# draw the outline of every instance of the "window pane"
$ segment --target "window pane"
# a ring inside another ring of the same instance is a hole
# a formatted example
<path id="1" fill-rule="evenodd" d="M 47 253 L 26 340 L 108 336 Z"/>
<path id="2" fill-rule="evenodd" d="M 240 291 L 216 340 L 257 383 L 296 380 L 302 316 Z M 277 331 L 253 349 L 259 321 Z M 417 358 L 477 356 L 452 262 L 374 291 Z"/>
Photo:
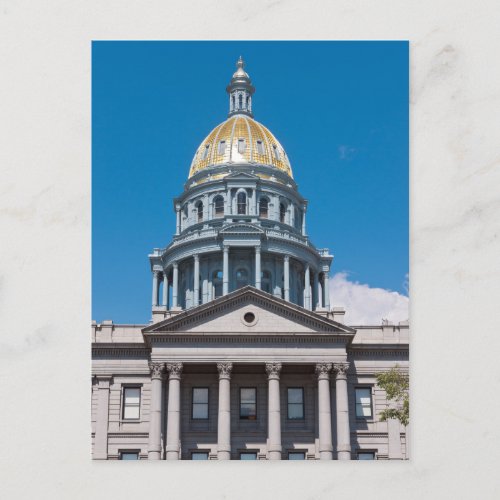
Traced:
<path id="1" fill-rule="evenodd" d="M 240 453 L 240 460 L 255 460 L 257 459 L 257 455 L 256 453 L 244 452 L 245 453 Z"/>
<path id="2" fill-rule="evenodd" d="M 195 419 L 207 419 L 208 417 L 208 404 L 200 404 L 196 403 L 194 404 L 193 405 L 193 414 L 192 418 Z"/>
<path id="3" fill-rule="evenodd" d="M 194 388 L 193 391 L 193 403 L 208 403 L 208 388 Z"/>
<path id="4" fill-rule="evenodd" d="M 218 146 L 218 154 L 220 155 L 224 154 L 226 148 L 226 144 L 225 141 L 220 141 L 219 145 Z"/>
<path id="5" fill-rule="evenodd" d="M 356 391 L 356 403 L 370 403 L 371 396 L 371 392 L 370 388 L 357 388 Z"/>
<path id="6" fill-rule="evenodd" d="M 288 418 L 291 419 L 302 419 L 304 418 L 303 405 L 301 404 L 289 404 L 288 407 Z"/>
<path id="7" fill-rule="evenodd" d="M 254 388 L 241 388 L 240 391 L 240 398 L 242 403 L 255 403 L 256 401 L 256 389 Z"/>
<path id="8" fill-rule="evenodd" d="M 305 460 L 305 453 L 303 452 L 290 452 L 288 455 L 288 459 L 291 460 Z"/>
<path id="9" fill-rule="evenodd" d="M 255 404 L 247 403 L 242 403 L 240 409 L 240 416 L 243 418 L 254 419 L 256 415 L 256 406 Z"/>
<path id="10" fill-rule="evenodd" d="M 302 403 L 303 401 L 303 392 L 302 388 L 288 388 L 288 402 L 291 403 Z"/>
<path id="11" fill-rule="evenodd" d="M 124 411 L 124 419 L 138 419 L 139 417 L 139 406 L 125 406 Z"/>
<path id="12" fill-rule="evenodd" d="M 208 452 L 193 452 L 191 455 L 191 459 L 194 460 L 208 460 Z"/>
<path id="13" fill-rule="evenodd" d="M 375 453 L 373 452 L 361 452 L 359 453 L 358 454 L 358 460 L 374 460 L 375 458 Z"/>
<path id="14" fill-rule="evenodd" d="M 138 453 L 136 452 L 122 452 L 121 455 L 121 460 L 138 460 Z"/>
<path id="15" fill-rule="evenodd" d="M 128 404 L 139 404 L 140 402 L 140 388 L 125 388 L 124 395 L 125 393 L 125 403 Z"/>

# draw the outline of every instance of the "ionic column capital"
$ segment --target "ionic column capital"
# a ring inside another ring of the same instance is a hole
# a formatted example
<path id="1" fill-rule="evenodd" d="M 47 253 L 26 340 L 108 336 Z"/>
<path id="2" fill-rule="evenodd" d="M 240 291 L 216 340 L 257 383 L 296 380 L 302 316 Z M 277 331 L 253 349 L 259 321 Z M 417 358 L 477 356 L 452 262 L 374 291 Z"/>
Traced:
<path id="1" fill-rule="evenodd" d="M 285 262 L 289 262 L 290 256 L 287 254 L 284 255 L 284 260 Z"/>
<path id="2" fill-rule="evenodd" d="M 194 261 L 198 261 L 199 263 L 199 254 L 194 254 L 193 257 L 194 257 Z"/>
<path id="3" fill-rule="evenodd" d="M 169 379 L 180 379 L 183 367 L 183 363 L 179 362 L 175 362 L 177 363 L 168 363 L 166 364 L 166 368 L 169 374 Z"/>
<path id="4" fill-rule="evenodd" d="M 151 378 L 154 379 L 162 379 L 164 371 L 165 365 L 164 363 L 156 362 L 149 362 L 149 368 L 151 372 Z"/>
<path id="5" fill-rule="evenodd" d="M 324 379 L 328 380 L 330 375 L 330 371 L 332 370 L 332 363 L 318 363 L 317 365 L 316 363 L 315 371 L 318 377 L 318 380 Z"/>
<path id="6" fill-rule="evenodd" d="M 333 368 L 336 374 L 336 379 L 346 379 L 347 376 L 347 372 L 349 368 L 350 364 L 349 362 L 341 362 L 339 363 L 333 363 Z"/>
<path id="7" fill-rule="evenodd" d="M 152 273 L 155 278 L 159 278 L 158 277 L 161 271 L 157 270 L 158 269 L 154 269 L 152 272 Z"/>
<path id="8" fill-rule="evenodd" d="M 219 378 L 221 379 L 225 378 L 226 379 L 230 379 L 231 377 L 231 373 L 233 366 L 234 365 L 230 362 L 219 362 L 218 364 L 217 362 L 217 367 L 219 374 Z"/>
<path id="9" fill-rule="evenodd" d="M 179 268 L 178 267 L 178 263 L 179 262 L 176 261 L 172 262 L 172 267 L 175 269 Z"/>
<path id="10" fill-rule="evenodd" d="M 279 381 L 280 373 L 280 372 L 282 368 L 282 364 L 278 362 L 268 362 L 270 363 L 266 363 L 265 368 L 269 379 L 278 379 Z"/>

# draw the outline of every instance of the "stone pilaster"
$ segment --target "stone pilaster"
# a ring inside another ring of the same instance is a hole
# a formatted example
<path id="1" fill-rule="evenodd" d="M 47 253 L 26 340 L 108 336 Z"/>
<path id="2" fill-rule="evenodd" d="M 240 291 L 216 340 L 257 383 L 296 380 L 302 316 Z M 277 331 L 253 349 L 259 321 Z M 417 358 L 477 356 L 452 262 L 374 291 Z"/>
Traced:
<path id="1" fill-rule="evenodd" d="M 93 459 L 107 460 L 108 456 L 108 433 L 109 411 L 109 399 L 110 385 L 112 377 L 108 375 L 101 376 L 97 376 L 98 396 L 96 421 Z"/>
<path id="2" fill-rule="evenodd" d="M 216 363 L 219 374 L 219 397 L 218 420 L 218 449 L 217 454 L 218 460 L 230 460 L 231 456 L 231 425 L 230 402 L 230 383 L 231 373 L 233 365 L 229 362 Z"/>
<path id="3" fill-rule="evenodd" d="M 337 414 L 337 451 L 339 460 L 351 460 L 350 432 L 347 381 L 347 371 L 349 367 L 349 362 L 343 362 L 341 363 L 334 363 L 333 366 L 336 376 L 336 392 Z"/>
<path id="4" fill-rule="evenodd" d="M 280 373 L 282 366 L 280 362 L 273 362 L 271 363 L 266 363 L 266 372 L 268 376 L 268 452 L 270 460 L 281 460 L 282 449 L 281 442 L 281 426 L 280 403 L 280 386 L 279 382 L 280 378 Z"/>
<path id="5" fill-rule="evenodd" d="M 163 376 L 165 365 L 161 363 L 152 362 L 148 364 L 151 371 L 151 401 L 149 438 L 148 449 L 148 460 L 161 460 L 161 416 L 162 396 Z"/>
<path id="6" fill-rule="evenodd" d="M 331 423 L 330 381 L 330 372 L 332 368 L 332 363 L 320 363 L 316 365 L 316 373 L 318 377 L 318 402 L 319 424 L 319 447 L 320 459 L 325 460 L 332 460 L 333 456 L 332 434 Z"/>
<path id="7" fill-rule="evenodd" d="M 179 362 L 167 363 L 166 368 L 169 375 L 168 407 L 167 426 L 167 435 L 166 456 L 167 460 L 178 460 L 180 456 L 180 383 L 183 364 Z"/>

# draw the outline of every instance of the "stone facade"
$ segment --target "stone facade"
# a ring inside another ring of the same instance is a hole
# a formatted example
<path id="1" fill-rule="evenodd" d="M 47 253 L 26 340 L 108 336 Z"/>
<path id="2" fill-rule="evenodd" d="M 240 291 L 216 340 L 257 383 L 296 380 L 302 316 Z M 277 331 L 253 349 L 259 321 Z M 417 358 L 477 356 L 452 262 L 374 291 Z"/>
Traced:
<path id="1" fill-rule="evenodd" d="M 148 325 L 116 325 L 110 321 L 92 325 L 92 446 L 94 459 L 215 459 L 301 459 L 346 460 L 359 458 L 408 459 L 405 430 L 397 421 L 380 422 L 379 414 L 387 405 L 384 391 L 376 387 L 376 375 L 396 365 L 408 371 L 408 324 L 371 326 L 345 326 L 343 309 L 330 307 L 328 280 L 333 257 L 326 248 L 318 250 L 308 239 L 306 228 L 307 201 L 299 195 L 285 151 L 269 131 L 253 120 L 252 103 L 253 87 L 240 59 L 227 91 L 230 98 L 229 118 L 209 135 L 196 152 L 184 192 L 174 200 L 176 230 L 172 241 L 165 249 L 156 248 L 149 257 L 152 271 L 152 322 Z"/>

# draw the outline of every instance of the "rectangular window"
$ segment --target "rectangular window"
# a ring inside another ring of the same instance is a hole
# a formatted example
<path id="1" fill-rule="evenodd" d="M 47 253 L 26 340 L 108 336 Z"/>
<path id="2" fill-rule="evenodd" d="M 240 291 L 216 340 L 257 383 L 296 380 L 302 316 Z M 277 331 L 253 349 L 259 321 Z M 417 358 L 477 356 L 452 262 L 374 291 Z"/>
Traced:
<path id="1" fill-rule="evenodd" d="M 223 155 L 225 153 L 226 147 L 226 141 L 222 140 L 224 141 L 220 141 L 218 147 L 218 155 Z"/>
<path id="2" fill-rule="evenodd" d="M 364 387 L 362 388 L 356 388 L 355 391 L 356 413 L 356 417 L 364 418 L 371 417 L 372 415 L 371 387 Z"/>
<path id="3" fill-rule="evenodd" d="M 278 149 L 276 145 L 273 145 L 273 150 L 275 158 L 275 159 L 279 161 L 280 159 L 280 154 Z"/>
<path id="4" fill-rule="evenodd" d="M 305 452 L 289 452 L 288 455 L 288 460 L 305 460 Z"/>
<path id="5" fill-rule="evenodd" d="M 204 148 L 202 159 L 205 160 L 208 156 L 209 149 L 210 145 L 208 144 L 206 145 L 205 146 L 205 150 Z"/>
<path id="6" fill-rule="evenodd" d="M 192 393 L 192 419 L 208 419 L 208 410 L 209 392 L 208 388 L 193 388 Z"/>
<path id="7" fill-rule="evenodd" d="M 191 455 L 191 460 L 207 460 L 209 459 L 209 455 L 208 452 L 192 452 Z"/>
<path id="8" fill-rule="evenodd" d="M 375 460 L 375 452 L 358 452 L 358 456 L 357 454 L 358 460 Z"/>
<path id="9" fill-rule="evenodd" d="M 122 451 L 124 452 L 120 452 L 119 459 L 122 460 L 138 460 L 139 458 L 139 454 L 138 452 L 128 451 Z"/>
<path id="10" fill-rule="evenodd" d="M 304 419 L 304 393 L 303 388 L 288 388 L 288 419 L 297 420 Z"/>
<path id="11" fill-rule="evenodd" d="M 257 453 L 255 452 L 241 452 L 240 455 L 240 460 L 257 460 Z"/>
<path id="12" fill-rule="evenodd" d="M 243 154 L 245 151 L 246 146 L 245 141 L 245 139 L 238 139 L 238 153 Z"/>
<path id="13" fill-rule="evenodd" d="M 122 413 L 123 419 L 140 419 L 140 407 L 141 387 L 123 387 L 123 409 Z"/>
<path id="14" fill-rule="evenodd" d="M 256 147 L 257 145 L 257 150 L 258 154 L 263 155 L 264 155 L 264 149 L 263 142 L 261 140 L 257 140 Z"/>
<path id="15" fill-rule="evenodd" d="M 240 419 L 251 420 L 256 420 L 256 388 L 240 388 Z"/>

